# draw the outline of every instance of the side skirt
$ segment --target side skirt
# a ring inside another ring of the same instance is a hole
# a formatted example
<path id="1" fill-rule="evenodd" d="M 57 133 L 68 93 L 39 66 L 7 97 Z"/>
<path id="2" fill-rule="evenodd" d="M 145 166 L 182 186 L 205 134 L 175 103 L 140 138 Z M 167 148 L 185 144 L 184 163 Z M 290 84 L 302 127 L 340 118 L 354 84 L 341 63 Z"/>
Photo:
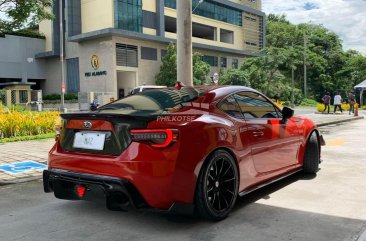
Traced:
<path id="1" fill-rule="evenodd" d="M 239 193 L 239 196 L 242 197 L 248 194 L 261 188 L 269 185 L 283 179 L 295 174 L 296 173 L 297 173 L 303 170 L 301 169 L 297 169 L 299 170 L 293 171 L 287 174 L 274 179 L 272 179 L 266 182 L 254 187 L 254 188 L 247 190 L 245 190 Z"/>

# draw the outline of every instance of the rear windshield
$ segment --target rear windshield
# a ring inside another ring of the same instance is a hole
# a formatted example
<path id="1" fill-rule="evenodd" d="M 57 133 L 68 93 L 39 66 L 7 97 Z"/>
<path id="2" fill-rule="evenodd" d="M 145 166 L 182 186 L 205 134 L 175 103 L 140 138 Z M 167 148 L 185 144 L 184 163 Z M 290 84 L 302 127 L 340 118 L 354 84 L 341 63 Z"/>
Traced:
<path id="1" fill-rule="evenodd" d="M 180 90 L 170 89 L 157 89 L 141 92 L 135 95 L 132 95 L 101 107 L 96 112 L 103 113 L 107 113 L 144 116 L 147 115 L 160 114 L 185 102 L 189 102 L 193 101 L 198 98 L 202 94 L 194 88 L 184 88 Z"/>

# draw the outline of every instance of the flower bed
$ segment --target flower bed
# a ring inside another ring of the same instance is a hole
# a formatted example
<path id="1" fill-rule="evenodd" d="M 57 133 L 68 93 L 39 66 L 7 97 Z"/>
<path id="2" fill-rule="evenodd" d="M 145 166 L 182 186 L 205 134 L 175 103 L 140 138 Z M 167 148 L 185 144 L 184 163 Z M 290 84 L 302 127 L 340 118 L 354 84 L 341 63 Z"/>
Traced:
<path id="1" fill-rule="evenodd" d="M 30 136 L 46 134 L 51 133 L 55 131 L 55 125 L 57 120 L 59 116 L 59 112 L 26 112 L 10 111 L 6 113 L 0 110 L 0 138 L 7 138 L 23 136 Z"/>

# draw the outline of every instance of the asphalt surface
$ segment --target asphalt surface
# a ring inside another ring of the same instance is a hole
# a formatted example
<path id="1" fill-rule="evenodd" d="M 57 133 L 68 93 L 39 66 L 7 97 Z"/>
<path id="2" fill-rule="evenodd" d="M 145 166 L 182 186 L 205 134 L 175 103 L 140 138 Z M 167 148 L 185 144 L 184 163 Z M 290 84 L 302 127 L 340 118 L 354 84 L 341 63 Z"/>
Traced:
<path id="1" fill-rule="evenodd" d="M 366 120 L 359 120 L 345 124 L 321 128 L 328 145 L 323 150 L 321 169 L 316 177 L 297 174 L 240 199 L 229 217 L 225 220 L 217 223 L 198 220 L 190 217 L 169 216 L 161 214 L 146 212 L 114 212 L 106 210 L 103 206 L 86 202 L 74 202 L 55 199 L 52 194 L 44 194 L 42 188 L 42 183 L 38 181 L 0 187 L 0 241 L 18 241 L 67 240 L 77 241 L 86 240 L 133 240 L 243 240 L 248 241 L 283 240 L 350 241 L 357 240 L 362 234 L 366 228 L 366 210 L 365 206 L 366 194 L 366 160 L 365 156 L 366 148 Z"/>

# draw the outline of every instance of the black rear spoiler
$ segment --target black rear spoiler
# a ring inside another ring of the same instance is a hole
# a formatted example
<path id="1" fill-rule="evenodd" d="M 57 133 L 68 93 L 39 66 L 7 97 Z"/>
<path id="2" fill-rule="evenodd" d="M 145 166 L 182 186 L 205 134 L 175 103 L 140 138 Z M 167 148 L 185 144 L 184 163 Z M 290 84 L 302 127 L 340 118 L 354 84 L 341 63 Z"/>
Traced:
<path id="1" fill-rule="evenodd" d="M 152 121 L 157 119 L 158 115 L 140 116 L 129 115 L 117 114 L 100 113 L 88 112 L 82 113 L 84 112 L 79 112 L 81 113 L 64 113 L 59 115 L 63 118 L 67 120 L 72 119 L 78 119 L 97 120 L 104 119 L 102 120 L 119 119 L 139 120 L 146 121 Z"/>

